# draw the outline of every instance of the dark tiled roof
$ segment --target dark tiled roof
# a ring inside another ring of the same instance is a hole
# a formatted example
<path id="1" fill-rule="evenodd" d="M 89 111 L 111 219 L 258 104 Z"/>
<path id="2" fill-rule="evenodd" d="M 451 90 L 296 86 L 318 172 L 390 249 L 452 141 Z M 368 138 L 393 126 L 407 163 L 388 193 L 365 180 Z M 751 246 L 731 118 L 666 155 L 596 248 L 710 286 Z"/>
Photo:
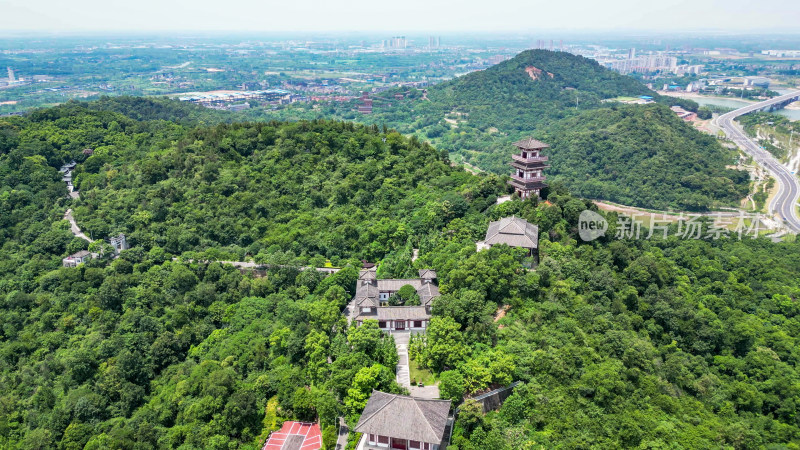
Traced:
<path id="1" fill-rule="evenodd" d="M 490 222 L 486 235 L 485 244 L 489 245 L 506 244 L 513 247 L 532 248 L 538 248 L 538 227 L 530 223 L 523 219 L 514 217 L 507 217 L 495 222 Z"/>
<path id="2" fill-rule="evenodd" d="M 396 292 L 406 285 L 412 285 L 420 299 L 421 307 L 404 306 L 395 307 L 400 309 L 417 308 L 422 308 L 424 313 L 414 312 L 404 312 L 402 317 L 397 315 L 397 319 L 415 319 L 429 318 L 430 314 L 426 313 L 424 307 L 430 307 L 434 299 L 440 296 L 440 292 L 438 286 L 432 282 L 427 282 L 422 279 L 383 279 L 377 280 L 371 277 L 376 275 L 374 270 L 362 270 L 356 288 L 356 293 L 352 300 L 345 309 L 344 314 L 352 320 L 361 316 L 360 309 L 366 306 L 378 309 L 377 315 L 384 321 L 382 314 L 390 314 L 389 312 L 381 313 L 386 307 L 380 307 L 380 292 Z M 435 270 L 424 269 L 419 271 L 421 276 L 427 276 L 430 281 L 436 278 Z M 378 318 L 374 312 L 364 316 L 364 318 Z M 385 320 L 393 320 L 394 317 L 386 316 Z"/>
<path id="3" fill-rule="evenodd" d="M 451 402 L 447 400 L 436 400 L 415 398 L 386 393 L 374 390 L 354 431 L 361 433 L 366 433 L 438 444 L 442 439 L 447 421 Z"/>
<path id="4" fill-rule="evenodd" d="M 419 271 L 419 275 L 420 279 L 436 279 L 437 275 L 435 271 L 431 269 L 420 269 Z"/>
<path id="5" fill-rule="evenodd" d="M 389 291 L 394 292 L 399 291 L 400 288 L 406 285 L 411 285 L 416 290 L 418 290 L 422 283 L 422 280 L 418 279 L 381 279 L 377 281 L 377 287 L 378 291 Z"/>
<path id="6" fill-rule="evenodd" d="M 284 442 L 280 450 L 300 450 L 305 440 L 305 436 L 299 435 L 289 435 Z"/>
<path id="7" fill-rule="evenodd" d="M 375 280 L 376 278 L 376 271 L 377 270 L 369 268 L 371 269 L 362 269 L 359 273 L 359 280 Z"/>
<path id="8" fill-rule="evenodd" d="M 378 287 L 374 284 L 370 283 L 364 285 L 360 280 L 356 288 L 356 293 L 355 298 L 359 298 L 364 297 L 377 299 L 379 295 Z"/>
<path id="9" fill-rule="evenodd" d="M 431 304 L 432 300 L 440 296 L 439 287 L 432 283 L 423 283 L 421 287 L 417 289 L 417 293 L 420 298 L 420 303 L 424 306 L 428 306 Z"/>
<path id="10" fill-rule="evenodd" d="M 530 137 L 516 142 L 513 145 L 519 148 L 526 149 L 540 149 L 549 148 L 549 145 Z"/>
<path id="11" fill-rule="evenodd" d="M 431 316 L 424 306 L 385 306 L 377 308 L 377 314 L 359 314 L 355 317 L 365 320 L 367 319 L 386 320 L 422 320 L 429 319 Z"/>
<path id="12" fill-rule="evenodd" d="M 368 298 L 374 298 L 377 303 L 380 292 L 396 292 L 406 285 L 411 285 L 417 292 L 423 304 L 440 295 L 438 287 L 435 284 L 426 282 L 420 279 L 383 279 L 372 282 L 364 283 L 363 279 L 357 283 L 356 290 L 355 299 Z"/>
<path id="13" fill-rule="evenodd" d="M 365 307 L 378 307 L 379 303 L 377 297 L 356 297 L 354 300 L 354 306 L 358 308 Z"/>

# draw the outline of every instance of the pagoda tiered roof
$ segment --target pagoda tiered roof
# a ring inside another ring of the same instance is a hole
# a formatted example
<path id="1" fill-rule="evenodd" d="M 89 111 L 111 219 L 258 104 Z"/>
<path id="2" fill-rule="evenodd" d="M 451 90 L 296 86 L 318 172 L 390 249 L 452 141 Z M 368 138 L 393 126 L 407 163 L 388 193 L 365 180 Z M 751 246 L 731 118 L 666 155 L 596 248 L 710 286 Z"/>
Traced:
<path id="1" fill-rule="evenodd" d="M 548 162 L 548 156 L 524 157 L 518 154 L 512 154 L 512 160 L 523 163 L 531 163 Z"/>
<path id="2" fill-rule="evenodd" d="M 530 150 L 542 149 L 549 148 L 549 145 L 530 137 L 516 142 L 513 145 L 521 149 Z"/>
<path id="3" fill-rule="evenodd" d="M 543 162 L 537 161 L 525 163 L 526 162 L 520 162 L 516 160 L 512 160 L 510 164 L 513 168 L 519 169 L 525 171 L 523 170 L 545 169 L 551 166 Z"/>
<path id="4" fill-rule="evenodd" d="M 509 180 L 509 184 L 518 188 L 527 190 L 534 189 L 540 189 L 546 186 L 544 182 L 545 176 L 530 178 L 522 178 L 516 175 L 511 175 L 511 179 Z"/>

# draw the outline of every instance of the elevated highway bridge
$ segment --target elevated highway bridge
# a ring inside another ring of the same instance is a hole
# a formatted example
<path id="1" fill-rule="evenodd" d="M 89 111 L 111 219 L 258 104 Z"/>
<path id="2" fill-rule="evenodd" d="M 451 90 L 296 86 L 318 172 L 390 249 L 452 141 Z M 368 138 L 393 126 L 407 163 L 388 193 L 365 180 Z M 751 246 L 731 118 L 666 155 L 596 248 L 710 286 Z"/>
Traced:
<path id="1" fill-rule="evenodd" d="M 762 148 L 748 136 L 734 119 L 742 115 L 758 111 L 774 111 L 800 99 L 800 91 L 795 91 L 768 100 L 743 107 L 717 117 L 714 121 L 726 134 L 735 143 L 757 163 L 769 171 L 778 183 L 778 192 L 769 204 L 769 212 L 783 222 L 788 229 L 795 233 L 800 233 L 800 219 L 797 212 L 798 199 L 800 198 L 800 181 L 797 176 L 784 166 L 770 153 Z"/>

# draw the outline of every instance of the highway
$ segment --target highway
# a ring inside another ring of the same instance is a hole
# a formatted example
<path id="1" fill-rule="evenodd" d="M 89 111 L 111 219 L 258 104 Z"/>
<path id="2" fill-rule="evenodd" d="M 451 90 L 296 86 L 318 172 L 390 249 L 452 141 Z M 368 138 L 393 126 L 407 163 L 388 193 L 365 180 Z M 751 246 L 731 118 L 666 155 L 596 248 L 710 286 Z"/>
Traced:
<path id="1" fill-rule="evenodd" d="M 762 149 L 759 145 L 747 136 L 744 132 L 734 121 L 736 117 L 768 107 L 800 96 L 800 90 L 794 92 L 753 104 L 719 116 L 714 122 L 746 153 L 752 157 L 756 163 L 768 170 L 778 182 L 779 191 L 770 203 L 769 208 L 770 213 L 777 214 L 789 230 L 800 234 L 800 219 L 797 213 L 797 205 L 800 194 L 800 180 L 778 161 L 767 151 Z"/>

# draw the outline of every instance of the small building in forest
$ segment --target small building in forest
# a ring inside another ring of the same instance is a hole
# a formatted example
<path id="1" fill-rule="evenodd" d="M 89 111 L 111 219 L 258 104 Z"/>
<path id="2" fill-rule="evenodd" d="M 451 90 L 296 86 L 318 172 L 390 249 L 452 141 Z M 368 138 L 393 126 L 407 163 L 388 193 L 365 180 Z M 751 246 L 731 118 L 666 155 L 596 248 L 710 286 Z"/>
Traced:
<path id="1" fill-rule="evenodd" d="M 62 263 L 63 267 L 76 267 L 81 264 L 89 260 L 96 255 L 86 250 L 82 250 L 62 259 Z"/>
<path id="2" fill-rule="evenodd" d="M 371 114 L 373 109 L 373 100 L 369 98 L 369 94 L 363 91 L 360 99 L 362 103 L 358 107 L 358 112 L 365 114 Z"/>
<path id="3" fill-rule="evenodd" d="M 476 243 L 478 250 L 487 249 L 494 245 L 505 244 L 512 247 L 523 248 L 528 251 L 528 256 L 538 257 L 538 226 L 523 219 L 513 216 L 503 218 L 497 221 L 490 223 L 484 241 L 480 241 Z"/>
<path id="4" fill-rule="evenodd" d="M 110 238 L 110 243 L 114 249 L 114 253 L 118 255 L 121 251 L 129 249 L 129 245 L 128 245 L 126 237 L 124 233 L 121 233 L 118 235 Z"/>
<path id="5" fill-rule="evenodd" d="M 451 400 L 425 399 L 373 391 L 354 431 L 363 434 L 358 448 L 368 449 L 439 450 L 447 446 L 445 433 L 451 404 Z"/>
<path id="6" fill-rule="evenodd" d="M 690 111 L 688 111 L 681 107 L 676 105 L 670 108 L 678 117 L 685 121 L 694 121 L 697 117 L 697 113 Z"/>
<path id="7" fill-rule="evenodd" d="M 440 297 L 439 289 L 435 282 L 437 275 L 434 270 L 426 269 L 419 270 L 419 278 L 411 279 L 377 279 L 377 273 L 375 268 L 361 269 L 356 288 L 356 294 L 345 310 L 349 320 L 359 325 L 365 320 L 373 319 L 378 321 L 379 328 L 385 331 L 401 331 L 406 330 L 421 331 L 426 329 L 430 320 L 432 303 L 435 298 Z M 414 288 L 420 301 L 420 305 L 408 306 L 389 306 L 389 299 L 399 291 L 404 285 L 409 285 Z"/>

